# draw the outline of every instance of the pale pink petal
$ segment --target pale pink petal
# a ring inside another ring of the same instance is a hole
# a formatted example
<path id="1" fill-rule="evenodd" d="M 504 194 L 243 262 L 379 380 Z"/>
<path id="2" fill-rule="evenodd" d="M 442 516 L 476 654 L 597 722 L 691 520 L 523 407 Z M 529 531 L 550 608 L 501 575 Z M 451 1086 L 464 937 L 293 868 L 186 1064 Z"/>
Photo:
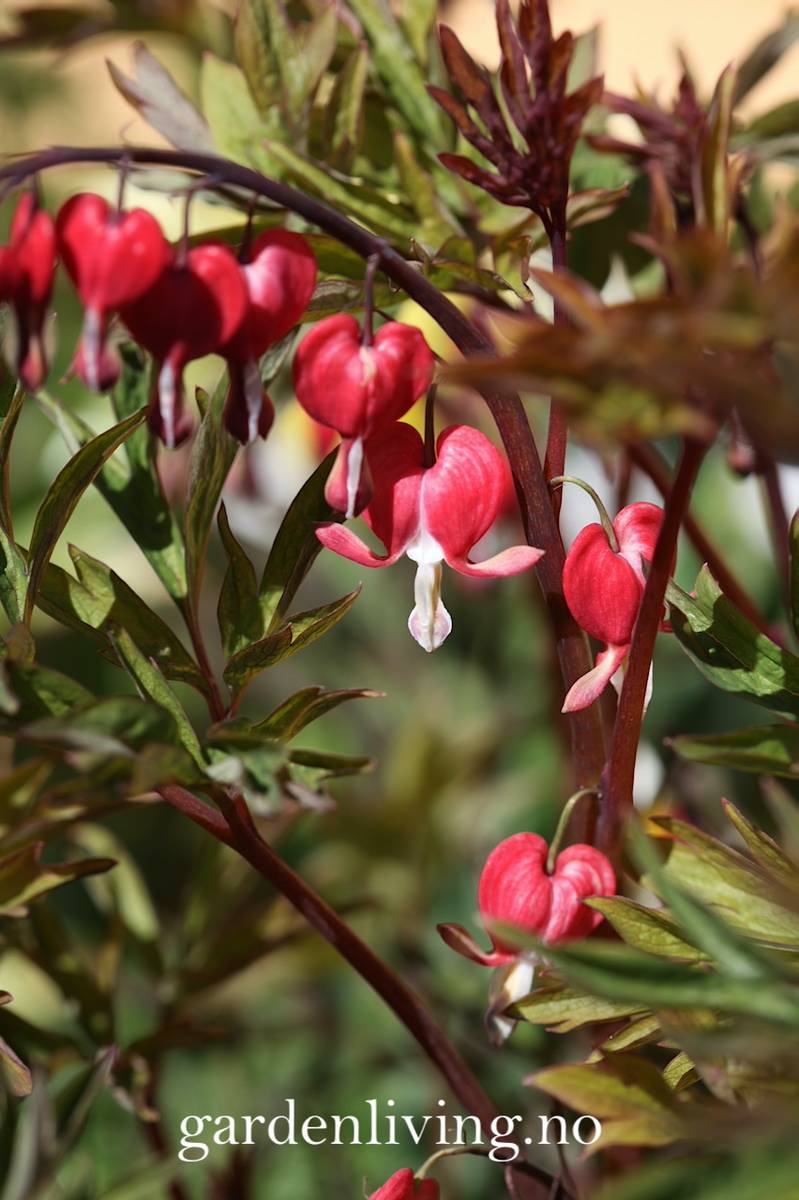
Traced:
<path id="1" fill-rule="evenodd" d="M 369 547 L 356 535 L 341 525 L 332 523 L 318 526 L 315 533 L 322 545 L 345 558 L 364 566 L 376 568 L 389 566 L 396 562 L 398 555 L 379 555 Z"/>
<path id="2" fill-rule="evenodd" d="M 645 586 L 645 577 L 641 563 L 642 558 L 651 563 L 663 518 L 663 509 L 651 503 L 637 502 L 623 507 L 612 523 L 619 542 L 620 553 L 634 570 L 642 586 Z"/>
<path id="3" fill-rule="evenodd" d="M 596 700 L 608 684 L 628 653 L 629 645 L 622 646 L 610 646 L 598 654 L 595 667 L 575 682 L 566 696 L 562 709 L 564 713 L 579 711 L 587 707 Z"/>
<path id="4" fill-rule="evenodd" d="M 448 556 L 446 560 L 449 566 L 463 575 L 481 578 L 496 578 L 516 575 L 533 567 L 543 555 L 544 551 L 534 547 L 518 545 L 507 549 L 479 563 L 475 563 L 465 558 L 456 558 Z"/>

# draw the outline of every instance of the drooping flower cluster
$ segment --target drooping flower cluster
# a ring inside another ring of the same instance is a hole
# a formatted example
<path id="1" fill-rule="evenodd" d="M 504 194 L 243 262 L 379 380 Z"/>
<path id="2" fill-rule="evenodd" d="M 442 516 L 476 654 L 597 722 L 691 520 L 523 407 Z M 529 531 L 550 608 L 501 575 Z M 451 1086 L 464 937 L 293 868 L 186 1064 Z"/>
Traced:
<path id="1" fill-rule="evenodd" d="M 592 523 L 582 529 L 567 554 L 563 576 L 564 594 L 571 613 L 584 631 L 606 646 L 597 656 L 595 667 L 575 683 L 567 694 L 563 707 L 564 712 L 578 711 L 592 704 L 623 666 L 628 653 L 646 582 L 643 564 L 651 562 L 663 518 L 663 509 L 651 503 L 636 502 L 622 509 L 607 530 L 601 523 Z"/>
<path id="2" fill-rule="evenodd" d="M 183 407 L 183 370 L 190 361 L 215 352 L 228 360 L 231 382 L 225 413 L 226 428 L 244 444 L 267 432 L 272 421 L 272 404 L 263 392 L 257 359 L 296 324 L 310 301 L 316 279 L 316 261 L 306 239 L 284 230 L 267 230 L 249 247 L 243 262 L 224 244 L 209 241 L 189 249 L 185 242 L 174 248 L 167 243 L 155 218 L 143 209 L 115 210 L 101 197 L 87 192 L 73 197 L 64 204 L 54 223 L 30 191 L 20 198 L 12 223 L 9 245 L 0 247 L 0 301 L 9 301 L 15 313 L 17 332 L 17 370 L 22 383 L 32 391 L 42 386 L 48 373 L 42 335 L 58 256 L 75 285 L 85 310 L 83 329 L 72 368 L 92 390 L 107 390 L 117 381 L 120 364 L 106 343 L 110 320 L 117 315 L 138 343 L 155 357 L 157 371 L 148 420 L 151 430 L 172 448 L 187 436 L 192 425 Z"/>
<path id="3" fill-rule="evenodd" d="M 424 443 L 416 429 L 404 423 L 396 422 L 381 428 L 364 442 L 364 455 L 373 484 L 373 496 L 362 516 L 387 549 L 381 556 L 348 529 L 333 523 L 321 526 L 316 534 L 325 547 L 366 567 L 385 567 L 393 564 L 404 554 L 416 563 L 415 602 L 408 624 L 412 637 L 428 652 L 439 647 L 451 631 L 452 621 L 441 599 L 442 563 L 463 575 L 481 578 L 494 578 L 517 574 L 532 567 L 544 552 L 531 546 L 513 546 L 482 562 L 471 561 L 470 552 L 497 519 L 506 493 L 507 466 L 501 454 L 481 432 L 468 426 L 451 426 L 438 437 L 435 462 L 426 464 Z"/>

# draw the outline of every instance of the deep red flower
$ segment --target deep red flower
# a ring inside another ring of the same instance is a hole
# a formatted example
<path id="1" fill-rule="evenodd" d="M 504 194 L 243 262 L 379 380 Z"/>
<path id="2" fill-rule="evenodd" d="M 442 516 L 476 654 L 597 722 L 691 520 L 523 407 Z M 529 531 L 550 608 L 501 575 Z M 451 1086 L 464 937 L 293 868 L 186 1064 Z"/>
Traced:
<path id="1" fill-rule="evenodd" d="M 60 255 L 84 305 L 85 313 L 82 333 L 74 364 L 77 375 L 93 390 L 105 390 L 117 381 L 119 370 L 118 360 L 104 346 L 109 317 L 117 310 L 136 301 L 153 286 L 172 259 L 172 253 L 155 218 L 143 208 L 118 213 L 101 195 L 82 193 L 69 199 L 62 207 L 56 220 L 56 231 Z"/>
<path id="2" fill-rule="evenodd" d="M 8 300 L 14 309 L 17 329 L 17 372 L 21 381 L 29 390 L 34 391 L 41 387 L 47 375 L 48 368 L 42 337 L 45 318 L 52 291 L 56 260 L 55 232 L 52 218 L 39 204 L 34 192 L 25 192 L 19 199 L 11 224 L 9 245 L 0 249 L 0 300 Z"/>
<path id="3" fill-rule="evenodd" d="M 439 1200 L 440 1193 L 438 1183 L 432 1179 L 416 1180 L 413 1171 L 408 1168 L 403 1168 L 396 1173 L 370 1196 L 368 1200 Z"/>
<path id="4" fill-rule="evenodd" d="M 587 936 L 602 920 L 602 914 L 581 903 L 588 897 L 614 894 L 616 889 L 615 873 L 607 857 L 592 846 L 580 844 L 570 846 L 558 855 L 551 876 L 546 869 L 548 846 L 543 837 L 533 833 L 518 833 L 500 843 L 490 854 L 481 873 L 478 890 L 478 902 L 483 921 L 518 927 L 549 944 Z M 492 934 L 492 951 L 483 952 L 460 926 L 439 926 L 441 934 L 452 948 L 483 965 L 497 967 L 512 963 L 520 951 L 510 941 Z"/>
<path id="5" fill-rule="evenodd" d="M 294 360 L 294 385 L 298 401 L 314 419 L 341 434 L 342 442 L 325 494 L 330 506 L 350 517 L 361 511 L 371 498 L 371 482 L 365 469 L 364 440 L 402 417 L 429 387 L 434 367 L 434 358 L 419 329 L 392 321 L 379 328 L 371 345 L 364 345 L 360 328 L 354 316 L 342 314 L 321 320 L 301 342 Z"/>
<path id="6" fill-rule="evenodd" d="M 190 361 L 218 351 L 230 342 L 244 321 L 248 302 L 247 291 L 239 264 L 227 246 L 214 243 L 206 243 L 189 250 L 183 262 L 173 261 L 161 274 L 154 285 L 136 302 L 123 308 L 121 316 L 134 338 L 155 357 L 158 373 L 148 419 L 151 430 L 171 448 L 178 444 L 190 433 L 191 421 L 183 410 L 182 371 Z"/>
<path id="7" fill-rule="evenodd" d="M 567 554 L 563 574 L 564 593 L 568 606 L 577 623 L 592 637 L 606 645 L 598 655 L 595 667 L 572 686 L 563 705 L 563 712 L 578 711 L 588 706 L 599 696 L 626 659 L 645 585 L 643 561 L 651 562 L 663 516 L 662 508 L 650 503 L 638 502 L 622 508 L 612 523 L 618 549 L 612 547 L 607 533 L 601 524 L 593 523 L 582 529 Z"/>
<path id="8" fill-rule="evenodd" d="M 273 405 L 262 387 L 258 359 L 297 324 L 312 297 L 317 275 L 316 260 L 306 239 L 296 233 L 281 229 L 264 231 L 254 242 L 248 260 L 242 267 L 249 300 L 247 314 L 239 330 L 221 352 L 228 361 L 231 383 L 225 410 L 225 423 L 230 432 L 244 444 L 268 433 L 274 416 Z"/>
<path id="9" fill-rule="evenodd" d="M 426 468 L 423 439 L 412 426 L 398 422 L 374 434 L 365 444 L 365 453 L 374 486 L 374 496 L 362 516 L 386 547 L 386 555 L 377 554 L 352 532 L 337 523 L 319 526 L 316 536 L 329 549 L 364 566 L 383 567 L 395 563 L 404 553 L 418 564 L 415 586 L 415 605 L 408 622 L 411 635 L 428 652 L 439 647 L 451 631 L 452 621 L 440 598 L 442 562 L 465 576 L 491 578 L 517 574 L 533 566 L 544 552 L 531 546 L 514 546 L 478 564 L 469 559 L 470 551 L 494 523 L 502 504 L 508 467 L 502 455 L 482 433 L 468 426 L 453 426 L 443 431 L 437 441 L 437 462 Z"/>

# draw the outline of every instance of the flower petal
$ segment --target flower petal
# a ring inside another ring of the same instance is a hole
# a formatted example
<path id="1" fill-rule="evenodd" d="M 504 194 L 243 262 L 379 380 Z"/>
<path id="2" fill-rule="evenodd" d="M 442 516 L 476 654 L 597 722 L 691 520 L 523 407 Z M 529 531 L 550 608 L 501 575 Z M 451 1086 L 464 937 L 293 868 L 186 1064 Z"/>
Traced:
<path id="1" fill-rule="evenodd" d="M 402 554 L 418 532 L 419 522 L 420 493 L 424 471 L 424 446 L 421 436 L 412 426 L 397 421 L 365 442 L 365 454 L 372 482 L 373 496 L 362 517 L 395 558 Z"/>
<path id="2" fill-rule="evenodd" d="M 543 555 L 544 551 L 534 547 L 518 545 L 507 549 L 479 563 L 475 563 L 466 558 L 446 557 L 448 565 L 463 575 L 481 578 L 498 578 L 518 574 L 527 570 L 536 564 Z"/>
<path id="3" fill-rule="evenodd" d="M 425 563 L 417 567 L 414 586 L 415 606 L 409 617 L 408 628 L 415 641 L 427 652 L 431 652 L 440 647 L 451 631 L 452 627 L 452 620 L 440 597 L 441 585 L 441 565 Z"/>
<path id="4" fill-rule="evenodd" d="M 471 549 L 489 529 L 497 517 L 506 494 L 507 463 L 497 448 L 477 429 L 462 425 L 451 427 L 443 431 L 437 442 L 437 462 L 425 474 L 421 501 L 422 517 L 425 527 L 442 547 L 448 560 L 466 560 Z"/>
<path id="5" fill-rule="evenodd" d="M 316 536 L 323 546 L 346 558 L 363 566 L 376 568 L 389 566 L 395 562 L 400 555 L 379 555 L 369 547 L 356 535 L 350 530 L 338 524 L 330 523 L 319 525 L 316 530 Z"/>
<path id="6" fill-rule="evenodd" d="M 641 565 L 641 558 L 651 562 L 663 518 L 663 509 L 651 503 L 643 502 L 636 502 L 621 509 L 612 523 L 619 542 L 620 553 L 633 568 L 643 588 L 646 584 Z"/>
<path id="7" fill-rule="evenodd" d="M 623 555 L 612 550 L 601 524 L 593 523 L 583 528 L 572 544 L 566 557 L 563 574 L 564 594 L 570 611 L 577 622 L 589 635 L 602 642 L 617 645 L 629 643 L 637 615 L 644 584 L 637 573 Z"/>
<path id="8" fill-rule="evenodd" d="M 481 874 L 478 889 L 478 902 L 483 919 L 516 926 L 527 931 L 538 932 L 545 926 L 551 903 L 551 882 L 544 869 L 548 851 L 546 840 L 534 833 L 518 833 L 500 843 L 490 854 Z M 491 935 L 497 951 L 514 951 L 514 946 Z"/>
<path id="9" fill-rule="evenodd" d="M 608 684 L 628 653 L 629 645 L 609 646 L 598 654 L 595 667 L 575 682 L 566 696 L 562 709 L 564 713 L 579 711 L 587 707 L 596 700 Z"/>

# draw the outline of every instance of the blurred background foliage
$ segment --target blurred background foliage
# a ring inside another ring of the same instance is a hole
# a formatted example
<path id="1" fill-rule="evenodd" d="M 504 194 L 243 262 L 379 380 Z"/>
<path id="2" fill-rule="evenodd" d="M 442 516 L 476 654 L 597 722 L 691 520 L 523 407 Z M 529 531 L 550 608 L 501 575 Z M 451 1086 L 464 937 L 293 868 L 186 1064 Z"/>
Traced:
<path id="1" fill-rule="evenodd" d="M 158 1134 L 148 1117 L 156 1095 L 166 1139 L 174 1144 L 179 1118 L 188 1113 L 272 1114 L 292 1095 L 306 1113 L 362 1113 L 365 1099 L 394 1099 L 399 1112 L 432 1113 L 443 1087 L 381 1004 L 242 862 L 162 805 L 142 803 L 74 827 L 47 848 L 57 861 L 82 853 L 118 860 L 113 872 L 62 888 L 30 905 L 28 919 L 0 918 L 0 984 L 15 1000 L 0 1009 L 0 1033 L 32 1068 L 50 1100 L 8 1101 L 1 1142 L 16 1147 L 1 1194 L 4 1200 L 52 1194 L 31 1184 L 25 1160 L 57 1164 L 60 1195 L 108 1198 L 167 1195 L 173 1165 L 153 1167 Z M 411 564 L 369 574 L 357 606 L 332 635 L 256 680 L 247 696 L 247 713 L 258 719 L 303 685 L 371 688 L 386 694 L 337 709 L 299 737 L 297 744 L 376 759 L 373 774 L 332 784 L 336 809 L 269 825 L 285 856 L 432 1005 L 505 1113 L 520 1112 L 520 1081 L 533 1071 L 588 1052 L 580 1032 L 560 1040 L 524 1022 L 501 1054 L 490 1049 L 482 1029 L 486 977 L 439 942 L 436 921 L 474 921 L 476 873 L 488 849 L 521 828 L 552 834 L 569 769 L 556 715 L 558 686 L 546 621 L 534 582 L 524 577 L 488 587 L 449 575 L 446 594 L 456 633 L 432 659 L 410 644 L 405 627 L 412 589 Z M 215 97 L 234 95 L 232 5 L 194 0 L 28 3 L 5 0 L 0 13 L 0 147 L 5 155 L 56 142 L 108 144 L 159 140 L 112 87 L 103 59 L 129 74 L 133 39 L 142 38 L 198 105 L 212 60 L 223 77 Z M 744 699 L 713 690 L 670 637 L 657 644 L 654 696 L 641 749 L 635 799 L 643 811 L 677 815 L 729 840 L 719 798 L 723 795 L 769 831 L 796 842 L 793 783 L 764 793 L 757 777 L 677 759 L 667 741 L 677 733 L 717 733 L 756 721 Z M 666 37 L 653 33 L 663 14 L 618 0 L 602 4 L 553 3 L 554 25 L 589 29 L 601 16 L 615 91 L 628 86 L 630 69 L 668 95 L 676 72 L 668 43 L 677 32 L 707 92 L 716 72 L 769 24 L 767 5 L 670 4 Z M 179 1169 L 189 1195 L 348 1199 L 414 1159 L 411 1146 L 266 1149 L 250 1161 L 218 1146 L 205 1163 Z M 287 504 L 321 456 L 313 433 L 282 376 L 273 390 L 280 416 L 269 441 L 240 456 L 225 490 L 232 528 L 260 567 Z M 718 449 L 704 468 L 693 507 L 759 605 L 778 622 L 780 599 L 756 480 L 737 478 Z M 650 286 L 646 259 L 625 240 L 647 210 L 634 185 L 632 199 L 608 219 L 575 232 L 572 267 L 613 296 Z M 170 624 L 175 617 L 148 563 L 92 489 L 69 524 L 68 540 L 115 569 Z M 26 545 L 39 499 L 68 454 L 51 422 L 29 405 L 16 433 L 11 482 L 19 540 Z M 376 115 L 360 156 L 338 166 L 359 179 L 355 202 L 406 182 L 385 145 L 393 130 L 414 139 L 419 132 L 372 74 L 367 98 Z M 69 674 L 100 695 L 122 691 L 121 674 L 82 640 L 37 612 L 34 629 L 40 661 Z M 793 203 L 792 144 L 769 155 L 752 186 L 764 227 L 778 204 Z M 492 4 L 457 0 L 442 9 L 468 46 L 493 61 Z M 323 553 L 303 588 L 303 608 L 356 587 L 361 570 Z M 495 1169 L 474 1159 L 445 1165 L 445 1195 L 487 1200 L 500 1192 Z M 104 169 L 72 168 L 43 181 L 51 208 L 78 187 L 113 195 L 116 179 Z M 78 304 L 62 279 L 55 297 L 57 340 L 54 379 L 66 370 L 79 327 Z M 788 38 L 786 59 L 743 106 L 744 119 L 780 110 L 796 58 Z M 579 186 L 615 187 L 633 177 L 629 168 L 579 147 L 574 167 Z M 567 466 L 615 504 L 609 453 L 574 446 Z M 170 236 L 178 235 L 183 206 L 154 181 L 133 179 L 130 199 L 154 209 Z M 454 235 L 475 202 L 426 158 Z M 87 1069 L 90 1046 L 107 1044 L 112 1031 L 123 1055 L 124 1090 L 102 1090 L 105 1060 Z M 439 76 L 432 40 L 422 34 L 436 6 L 410 2 L 398 10 Z M 107 405 L 67 382 L 58 395 L 97 428 L 107 420 Z M 242 223 L 239 214 L 200 200 L 192 210 L 195 233 Z M 688 1194 L 675 1176 L 609 1191 L 613 1199 Z M 283 173 L 302 180 L 299 134 L 272 128 Z M 581 491 L 569 489 L 563 500 L 567 538 L 594 515 Z M 208 568 L 206 622 L 209 627 L 226 562 L 215 539 Z M 162 458 L 167 489 L 178 499 L 185 485 L 185 452 Z M 700 565 L 688 544 L 681 547 L 676 580 L 690 590 Z M 708 1197 L 725 1167 L 710 1154 L 685 1187 L 695 1187 L 703 1169 Z M 213 390 L 219 364 L 205 361 L 191 367 L 190 383 Z M 355 35 L 338 43 L 336 69 L 358 70 Z M 367 21 L 377 7 L 362 0 L 343 9 L 345 29 Z M 444 402 L 476 421 L 484 419 L 475 397 L 450 395 Z M 799 471 L 785 466 L 781 474 L 790 511 L 799 504 Z M 387 297 L 394 313 L 433 332 L 412 306 Z M 658 499 L 649 483 L 633 472 L 629 498 Z M 524 1111 L 550 1110 L 544 1093 L 524 1090 Z M 254 134 L 239 153 L 265 167 Z M 741 1174 L 753 1179 L 762 1165 L 755 1145 Z M 436 123 L 444 143 L 450 135 L 432 105 L 420 119 Z M 319 14 L 321 4 L 290 5 L 293 17 Z M 177 685 L 188 710 L 200 719 L 197 696 Z M 734 1192 L 738 1196 L 797 1195 L 775 1188 Z M 774 136 L 799 137 L 785 114 Z M 618 1152 L 618 1170 L 635 1164 L 637 1152 Z M 53 560 L 69 567 L 65 537 Z M 512 517 L 497 536 L 516 538 Z M 316 146 L 311 122 L 305 149 Z"/>

